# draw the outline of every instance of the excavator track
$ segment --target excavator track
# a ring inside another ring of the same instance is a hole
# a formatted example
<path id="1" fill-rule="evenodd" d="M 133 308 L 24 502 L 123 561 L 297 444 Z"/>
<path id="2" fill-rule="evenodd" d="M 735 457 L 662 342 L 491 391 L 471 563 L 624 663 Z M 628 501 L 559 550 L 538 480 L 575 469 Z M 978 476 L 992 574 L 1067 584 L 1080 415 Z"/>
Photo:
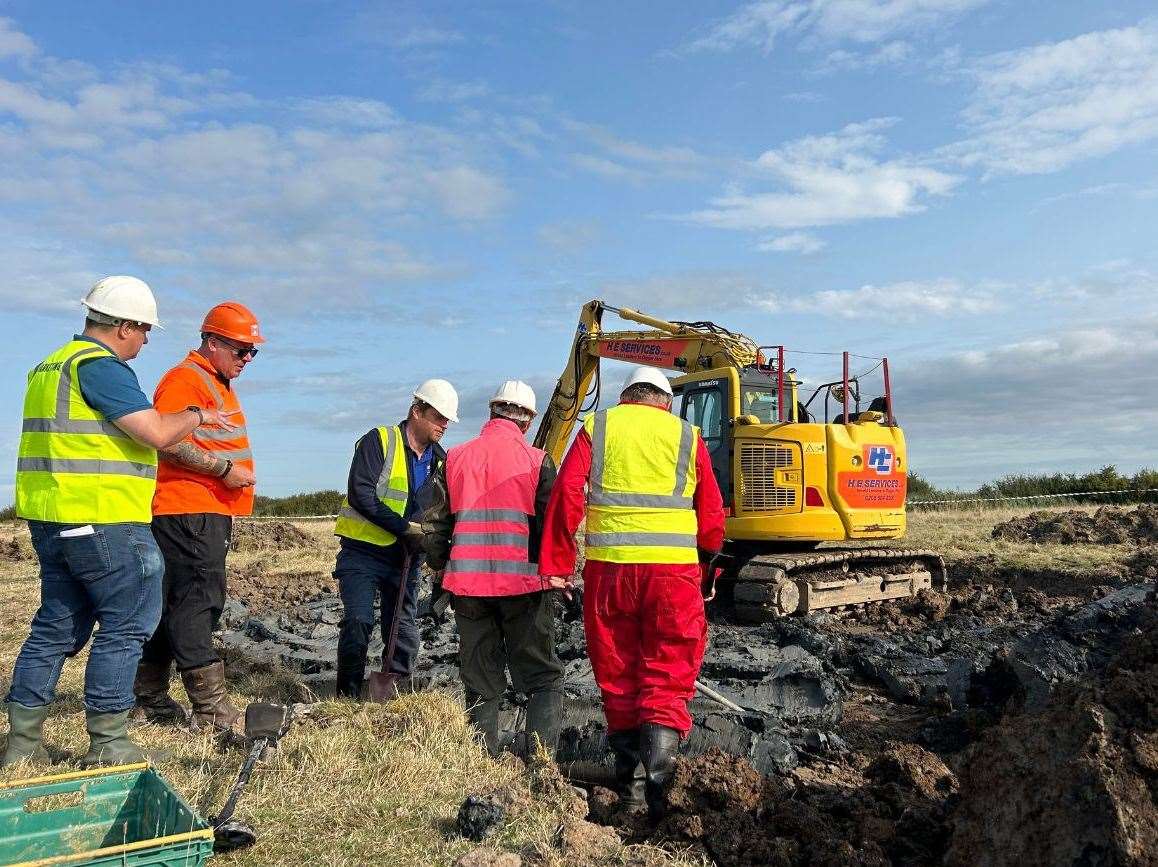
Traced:
<path id="1" fill-rule="evenodd" d="M 746 561 L 732 578 L 734 615 L 737 619 L 757 623 L 780 617 L 849 605 L 856 605 L 914 596 L 922 589 L 945 590 L 947 575 L 943 556 L 928 550 L 865 547 L 854 549 L 829 549 L 807 552 L 757 555 Z"/>

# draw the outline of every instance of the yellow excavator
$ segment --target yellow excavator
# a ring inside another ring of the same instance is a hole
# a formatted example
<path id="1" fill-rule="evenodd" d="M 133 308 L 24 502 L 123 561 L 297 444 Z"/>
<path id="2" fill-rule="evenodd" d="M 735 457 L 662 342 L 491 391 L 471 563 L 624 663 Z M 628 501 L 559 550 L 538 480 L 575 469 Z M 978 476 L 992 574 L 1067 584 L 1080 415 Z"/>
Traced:
<path id="1" fill-rule="evenodd" d="M 707 321 L 671 322 L 595 300 L 583 306 L 567 365 L 541 418 L 534 443 L 560 462 L 579 418 L 599 405 L 601 358 L 675 370 L 673 412 L 699 427 L 723 495 L 726 514 L 726 547 L 716 562 L 721 601 L 739 619 L 760 623 L 775 617 L 912 596 L 926 588 L 945 589 L 945 563 L 937 552 L 858 544 L 896 539 L 904 535 L 907 458 L 904 436 L 894 417 L 887 359 L 874 359 L 884 390 L 862 410 L 861 384 L 867 374 L 850 374 L 851 354 L 843 352 L 841 378 L 817 384 L 806 400 L 796 369 L 786 367 L 787 350 L 781 345 L 761 346 L 746 336 Z M 607 311 L 644 329 L 604 331 L 602 320 Z"/>

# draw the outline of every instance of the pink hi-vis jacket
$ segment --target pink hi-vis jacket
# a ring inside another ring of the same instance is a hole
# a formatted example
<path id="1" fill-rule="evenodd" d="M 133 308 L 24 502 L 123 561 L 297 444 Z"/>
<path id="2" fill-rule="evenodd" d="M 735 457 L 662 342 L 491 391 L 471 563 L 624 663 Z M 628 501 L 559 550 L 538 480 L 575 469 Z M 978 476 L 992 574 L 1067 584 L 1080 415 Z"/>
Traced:
<path id="1" fill-rule="evenodd" d="M 450 552 L 443 579 L 443 589 L 457 595 L 492 597 L 525 594 L 543 589 L 537 566 L 529 560 L 532 519 L 535 514 L 535 499 L 545 452 L 526 443 L 520 430 L 514 423 L 504 419 L 492 419 L 483 426 L 479 437 L 449 450 L 446 462 L 446 477 L 450 508 L 454 521 Z"/>

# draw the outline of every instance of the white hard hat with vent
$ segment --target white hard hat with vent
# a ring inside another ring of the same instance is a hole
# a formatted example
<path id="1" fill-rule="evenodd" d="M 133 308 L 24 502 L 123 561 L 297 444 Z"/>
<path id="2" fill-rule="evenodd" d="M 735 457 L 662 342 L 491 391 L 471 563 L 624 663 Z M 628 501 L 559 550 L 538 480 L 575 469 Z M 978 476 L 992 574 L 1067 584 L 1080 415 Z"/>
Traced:
<path id="1" fill-rule="evenodd" d="M 620 393 L 631 386 L 642 383 L 650 385 L 660 390 L 669 396 L 673 396 L 673 391 L 668 377 L 656 368 L 645 366 L 639 366 L 634 369 L 626 379 Z"/>
<path id="2" fill-rule="evenodd" d="M 430 379 L 423 382 L 416 390 L 413 397 L 429 405 L 452 422 L 459 422 L 457 412 L 459 400 L 457 392 L 449 382 L 443 379 Z"/>
<path id="3" fill-rule="evenodd" d="M 97 281 L 91 288 L 81 303 L 90 310 L 109 318 L 131 322 L 138 322 L 161 328 L 156 301 L 150 287 L 143 281 L 135 277 L 119 275 L 105 277 Z"/>
<path id="4" fill-rule="evenodd" d="M 506 380 L 491 399 L 489 404 L 506 403 L 523 408 L 533 413 L 537 412 L 535 394 L 531 386 L 521 380 Z"/>

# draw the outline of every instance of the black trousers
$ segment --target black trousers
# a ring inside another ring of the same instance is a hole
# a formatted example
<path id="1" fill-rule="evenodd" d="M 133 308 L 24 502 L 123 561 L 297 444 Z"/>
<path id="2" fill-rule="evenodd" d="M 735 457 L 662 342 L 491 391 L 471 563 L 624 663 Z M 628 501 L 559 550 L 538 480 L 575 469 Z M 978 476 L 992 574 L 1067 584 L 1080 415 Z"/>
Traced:
<path id="1" fill-rule="evenodd" d="M 506 687 L 506 668 L 510 670 L 511 680 L 516 690 L 529 695 L 537 692 L 562 690 L 564 667 L 556 652 L 555 635 L 555 591 L 549 591 L 503 597 L 454 596 L 454 607 L 460 640 L 460 674 L 467 696 L 468 705 L 480 700 L 485 702 L 502 695 Z"/>
<path id="2" fill-rule="evenodd" d="M 220 661 L 211 638 L 222 614 L 226 593 L 226 557 L 229 548 L 232 525 L 231 516 L 207 513 L 157 516 L 153 519 L 152 530 L 165 562 L 162 615 L 161 622 L 153 636 L 144 646 L 142 661 L 163 665 L 175 660 L 178 671 L 198 668 Z"/>

